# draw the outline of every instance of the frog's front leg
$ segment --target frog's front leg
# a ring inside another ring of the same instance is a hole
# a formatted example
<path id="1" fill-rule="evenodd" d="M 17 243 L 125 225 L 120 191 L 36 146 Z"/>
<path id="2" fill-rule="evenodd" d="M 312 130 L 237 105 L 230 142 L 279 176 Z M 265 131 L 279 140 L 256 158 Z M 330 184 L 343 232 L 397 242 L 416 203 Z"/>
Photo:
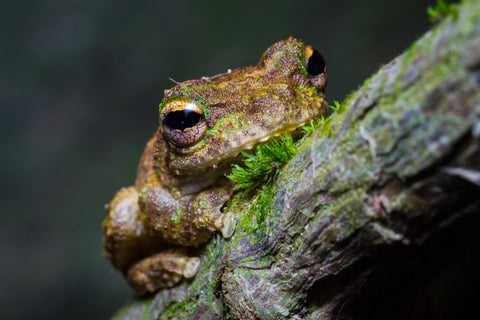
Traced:
<path id="1" fill-rule="evenodd" d="M 230 197 L 232 193 L 231 185 L 227 182 L 206 189 L 196 194 L 183 196 L 176 200 L 167 190 L 159 186 L 151 186 L 144 189 L 140 194 L 139 204 L 142 211 L 151 228 L 159 232 L 164 240 L 170 243 L 186 246 L 197 246 L 207 241 L 210 237 L 212 232 L 217 230 L 222 232 L 224 238 L 229 238 L 233 233 L 235 225 L 235 220 L 233 215 L 229 214 L 226 215 L 221 212 L 221 209 Z"/>
<path id="2" fill-rule="evenodd" d="M 158 252 L 163 248 L 168 245 L 162 238 L 152 232 L 146 223 L 138 203 L 138 193 L 135 187 L 132 186 L 127 188 L 123 188 L 115 194 L 113 198 L 106 207 L 107 214 L 103 224 L 104 236 L 103 240 L 105 249 L 104 254 L 112 263 L 117 268 L 124 272 L 134 263 L 145 257 Z"/>

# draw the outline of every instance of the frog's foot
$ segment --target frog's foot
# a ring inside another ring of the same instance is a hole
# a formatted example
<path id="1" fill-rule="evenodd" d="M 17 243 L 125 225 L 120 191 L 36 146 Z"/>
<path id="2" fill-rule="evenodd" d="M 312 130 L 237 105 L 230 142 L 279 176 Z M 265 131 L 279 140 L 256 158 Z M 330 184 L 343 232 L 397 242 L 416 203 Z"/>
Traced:
<path id="1" fill-rule="evenodd" d="M 229 238 L 233 235 L 237 221 L 235 215 L 231 213 L 226 213 L 228 214 L 223 215 L 215 221 L 215 224 L 218 230 L 220 230 L 224 238 L 228 239 Z"/>
<path id="2" fill-rule="evenodd" d="M 185 264 L 182 269 L 182 273 L 184 277 L 188 279 L 194 277 L 197 273 L 199 269 L 200 263 L 200 259 L 197 257 L 192 257 L 194 258 L 189 258 L 185 263 Z"/>
<path id="3" fill-rule="evenodd" d="M 128 271 L 127 278 L 132 287 L 141 295 L 154 292 L 160 289 L 173 286 L 180 282 L 183 278 L 191 278 L 195 276 L 199 269 L 200 261 L 199 257 L 189 257 L 180 252 L 176 252 L 173 250 L 169 250 L 154 255 L 150 257 L 145 258 L 132 266 Z"/>

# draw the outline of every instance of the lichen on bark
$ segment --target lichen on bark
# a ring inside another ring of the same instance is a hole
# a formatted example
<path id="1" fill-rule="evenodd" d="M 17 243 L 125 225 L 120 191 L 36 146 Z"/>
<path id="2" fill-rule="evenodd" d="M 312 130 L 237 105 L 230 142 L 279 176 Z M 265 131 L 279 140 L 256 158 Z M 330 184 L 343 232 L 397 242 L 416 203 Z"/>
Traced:
<path id="1" fill-rule="evenodd" d="M 418 297 L 430 275 L 438 271 L 447 258 L 469 249 L 467 242 L 462 240 L 478 228 L 480 220 L 480 183 L 477 178 L 480 169 L 480 0 L 465 1 L 458 7 L 455 17 L 447 17 L 415 43 L 404 53 L 382 68 L 343 103 L 340 111 L 332 114 L 321 127 L 306 138 L 297 155 L 280 171 L 276 180 L 260 188 L 258 193 L 238 192 L 230 202 L 228 210 L 241 216 L 248 212 L 251 216 L 238 225 L 233 238 L 226 240 L 215 234 L 209 243 L 197 251 L 203 263 L 197 276 L 173 288 L 166 289 L 147 299 L 133 302 L 118 312 L 114 319 L 316 319 L 359 318 L 400 318 L 413 312 L 420 315 L 427 310 L 419 308 Z M 375 310 L 364 306 L 386 305 Z M 450 236 L 458 240 L 453 244 L 447 241 Z M 260 224 L 253 228 L 248 222 Z"/>

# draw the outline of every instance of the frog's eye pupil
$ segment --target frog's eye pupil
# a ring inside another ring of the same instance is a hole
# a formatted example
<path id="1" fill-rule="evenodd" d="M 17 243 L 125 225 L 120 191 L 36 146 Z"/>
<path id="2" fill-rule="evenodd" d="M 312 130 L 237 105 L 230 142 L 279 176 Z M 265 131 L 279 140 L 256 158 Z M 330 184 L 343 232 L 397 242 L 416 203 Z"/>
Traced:
<path id="1" fill-rule="evenodd" d="M 188 128 L 193 127 L 198 124 L 201 119 L 201 115 L 195 111 L 187 109 L 182 110 L 172 111 L 166 116 L 165 121 L 166 125 L 172 129 L 176 130 L 180 130 L 182 131 Z"/>
<path id="2" fill-rule="evenodd" d="M 325 72 L 325 70 L 326 64 L 322 56 L 318 51 L 314 49 L 311 55 L 308 59 L 306 65 L 307 72 L 311 75 L 314 76 L 318 75 Z"/>

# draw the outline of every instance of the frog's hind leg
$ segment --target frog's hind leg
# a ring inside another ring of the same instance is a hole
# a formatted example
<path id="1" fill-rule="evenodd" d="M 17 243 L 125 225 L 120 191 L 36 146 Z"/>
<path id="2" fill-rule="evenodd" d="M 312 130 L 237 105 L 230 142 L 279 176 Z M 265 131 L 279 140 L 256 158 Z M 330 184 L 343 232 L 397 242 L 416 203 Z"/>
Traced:
<path id="1" fill-rule="evenodd" d="M 149 227 L 145 224 L 138 203 L 138 191 L 133 187 L 123 188 L 117 192 L 111 202 L 106 206 L 107 214 L 103 224 L 104 234 L 104 254 L 112 263 L 116 268 L 124 271 L 136 261 L 157 251 L 159 247 L 165 246 L 165 241 L 149 231 Z"/>
<path id="2" fill-rule="evenodd" d="M 173 249 L 158 253 L 150 257 L 145 258 L 132 266 L 126 275 L 127 279 L 132 287 L 141 295 L 154 292 L 160 289 L 173 286 L 178 283 L 184 278 L 192 278 L 198 271 L 200 264 L 200 259 L 197 257 L 189 257 L 180 250 Z"/>

